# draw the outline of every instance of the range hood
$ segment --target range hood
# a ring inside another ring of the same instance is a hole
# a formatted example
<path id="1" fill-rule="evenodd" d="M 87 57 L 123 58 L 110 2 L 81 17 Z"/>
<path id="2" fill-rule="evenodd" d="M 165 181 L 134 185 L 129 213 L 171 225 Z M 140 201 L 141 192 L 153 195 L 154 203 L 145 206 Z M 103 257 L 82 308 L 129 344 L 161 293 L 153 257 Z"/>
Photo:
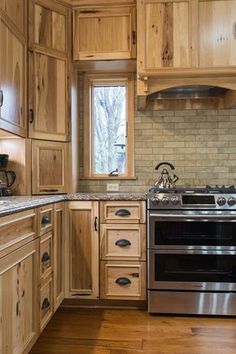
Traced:
<path id="1" fill-rule="evenodd" d="M 138 78 L 138 90 L 137 94 L 138 98 L 138 110 L 156 110 L 201 109 L 217 109 L 236 108 L 236 78 L 233 76 L 229 77 L 201 78 L 187 78 L 171 80 L 161 78 L 149 77 Z"/>

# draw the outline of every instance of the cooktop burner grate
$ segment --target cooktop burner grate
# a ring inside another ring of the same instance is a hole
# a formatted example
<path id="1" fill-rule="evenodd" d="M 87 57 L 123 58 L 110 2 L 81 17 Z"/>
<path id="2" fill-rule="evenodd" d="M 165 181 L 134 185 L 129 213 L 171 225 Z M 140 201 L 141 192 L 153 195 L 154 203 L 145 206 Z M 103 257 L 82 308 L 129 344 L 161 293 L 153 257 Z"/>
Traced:
<path id="1" fill-rule="evenodd" d="M 216 185 L 217 186 L 211 186 L 207 185 L 204 187 L 181 187 L 165 189 L 164 188 L 152 187 L 149 190 L 149 192 L 154 193 L 180 193 L 199 194 L 219 194 L 236 193 L 236 190 L 234 185 L 228 186 L 223 186 L 225 185 L 220 186 Z"/>

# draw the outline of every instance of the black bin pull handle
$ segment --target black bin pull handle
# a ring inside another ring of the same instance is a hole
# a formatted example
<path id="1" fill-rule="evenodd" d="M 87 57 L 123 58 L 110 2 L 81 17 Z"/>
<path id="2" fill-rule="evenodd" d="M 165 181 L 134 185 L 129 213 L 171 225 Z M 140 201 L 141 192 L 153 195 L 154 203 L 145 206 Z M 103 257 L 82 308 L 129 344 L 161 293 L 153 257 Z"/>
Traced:
<path id="1" fill-rule="evenodd" d="M 48 253 L 49 252 L 45 252 L 42 256 L 41 261 L 42 259 L 42 263 L 44 263 L 50 260 L 50 257 Z"/>
<path id="2" fill-rule="evenodd" d="M 117 246 L 122 247 L 126 247 L 131 245 L 131 242 L 129 240 L 125 239 L 120 239 L 116 241 L 115 244 Z"/>
<path id="3" fill-rule="evenodd" d="M 115 213 L 116 216 L 125 217 L 129 216 L 130 215 L 131 215 L 130 211 L 126 209 L 118 209 Z"/>
<path id="4" fill-rule="evenodd" d="M 46 224 L 50 223 L 50 220 L 48 216 L 46 215 L 45 214 L 42 218 L 41 222 L 42 224 Z"/>
<path id="5" fill-rule="evenodd" d="M 49 308 L 50 307 L 50 303 L 48 299 L 49 298 L 45 298 L 43 301 L 41 308 L 41 310 L 44 310 Z"/>
<path id="6" fill-rule="evenodd" d="M 119 277 L 121 278 L 117 278 L 115 282 L 117 284 L 123 286 L 130 284 L 131 284 L 131 283 L 130 279 L 129 279 L 125 277 Z"/>

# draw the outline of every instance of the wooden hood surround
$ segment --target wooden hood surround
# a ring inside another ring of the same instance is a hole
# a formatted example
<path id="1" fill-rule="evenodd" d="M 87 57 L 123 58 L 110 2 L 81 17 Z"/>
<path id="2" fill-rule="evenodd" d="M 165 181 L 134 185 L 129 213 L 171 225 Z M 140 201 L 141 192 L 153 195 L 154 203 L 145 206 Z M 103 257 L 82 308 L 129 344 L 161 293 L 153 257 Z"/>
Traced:
<path id="1" fill-rule="evenodd" d="M 236 108 L 236 0 L 137 0 L 137 85 L 138 109 L 213 109 Z M 161 95 L 165 89 L 196 87 L 201 88 L 202 85 L 211 87 L 207 96 L 207 89 L 204 95 L 197 92 L 193 96 L 193 89 L 189 97 L 189 89 L 186 90 L 186 98 L 183 94 L 185 89 L 182 90 L 181 98 L 175 97 L 173 89 L 170 95 Z"/>

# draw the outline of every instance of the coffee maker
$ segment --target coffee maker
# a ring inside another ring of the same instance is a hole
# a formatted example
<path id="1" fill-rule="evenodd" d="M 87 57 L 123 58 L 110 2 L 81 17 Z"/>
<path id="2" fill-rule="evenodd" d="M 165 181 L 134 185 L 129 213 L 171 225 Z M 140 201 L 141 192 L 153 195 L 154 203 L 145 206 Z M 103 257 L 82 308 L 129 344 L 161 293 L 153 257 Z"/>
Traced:
<path id="1" fill-rule="evenodd" d="M 10 170 L 7 170 L 8 161 L 9 159 L 9 155 L 7 154 L 0 154 L 0 197 L 6 196 L 10 196 L 12 195 L 12 191 L 10 188 L 14 183 L 16 179 L 16 175 L 14 171 Z"/>

